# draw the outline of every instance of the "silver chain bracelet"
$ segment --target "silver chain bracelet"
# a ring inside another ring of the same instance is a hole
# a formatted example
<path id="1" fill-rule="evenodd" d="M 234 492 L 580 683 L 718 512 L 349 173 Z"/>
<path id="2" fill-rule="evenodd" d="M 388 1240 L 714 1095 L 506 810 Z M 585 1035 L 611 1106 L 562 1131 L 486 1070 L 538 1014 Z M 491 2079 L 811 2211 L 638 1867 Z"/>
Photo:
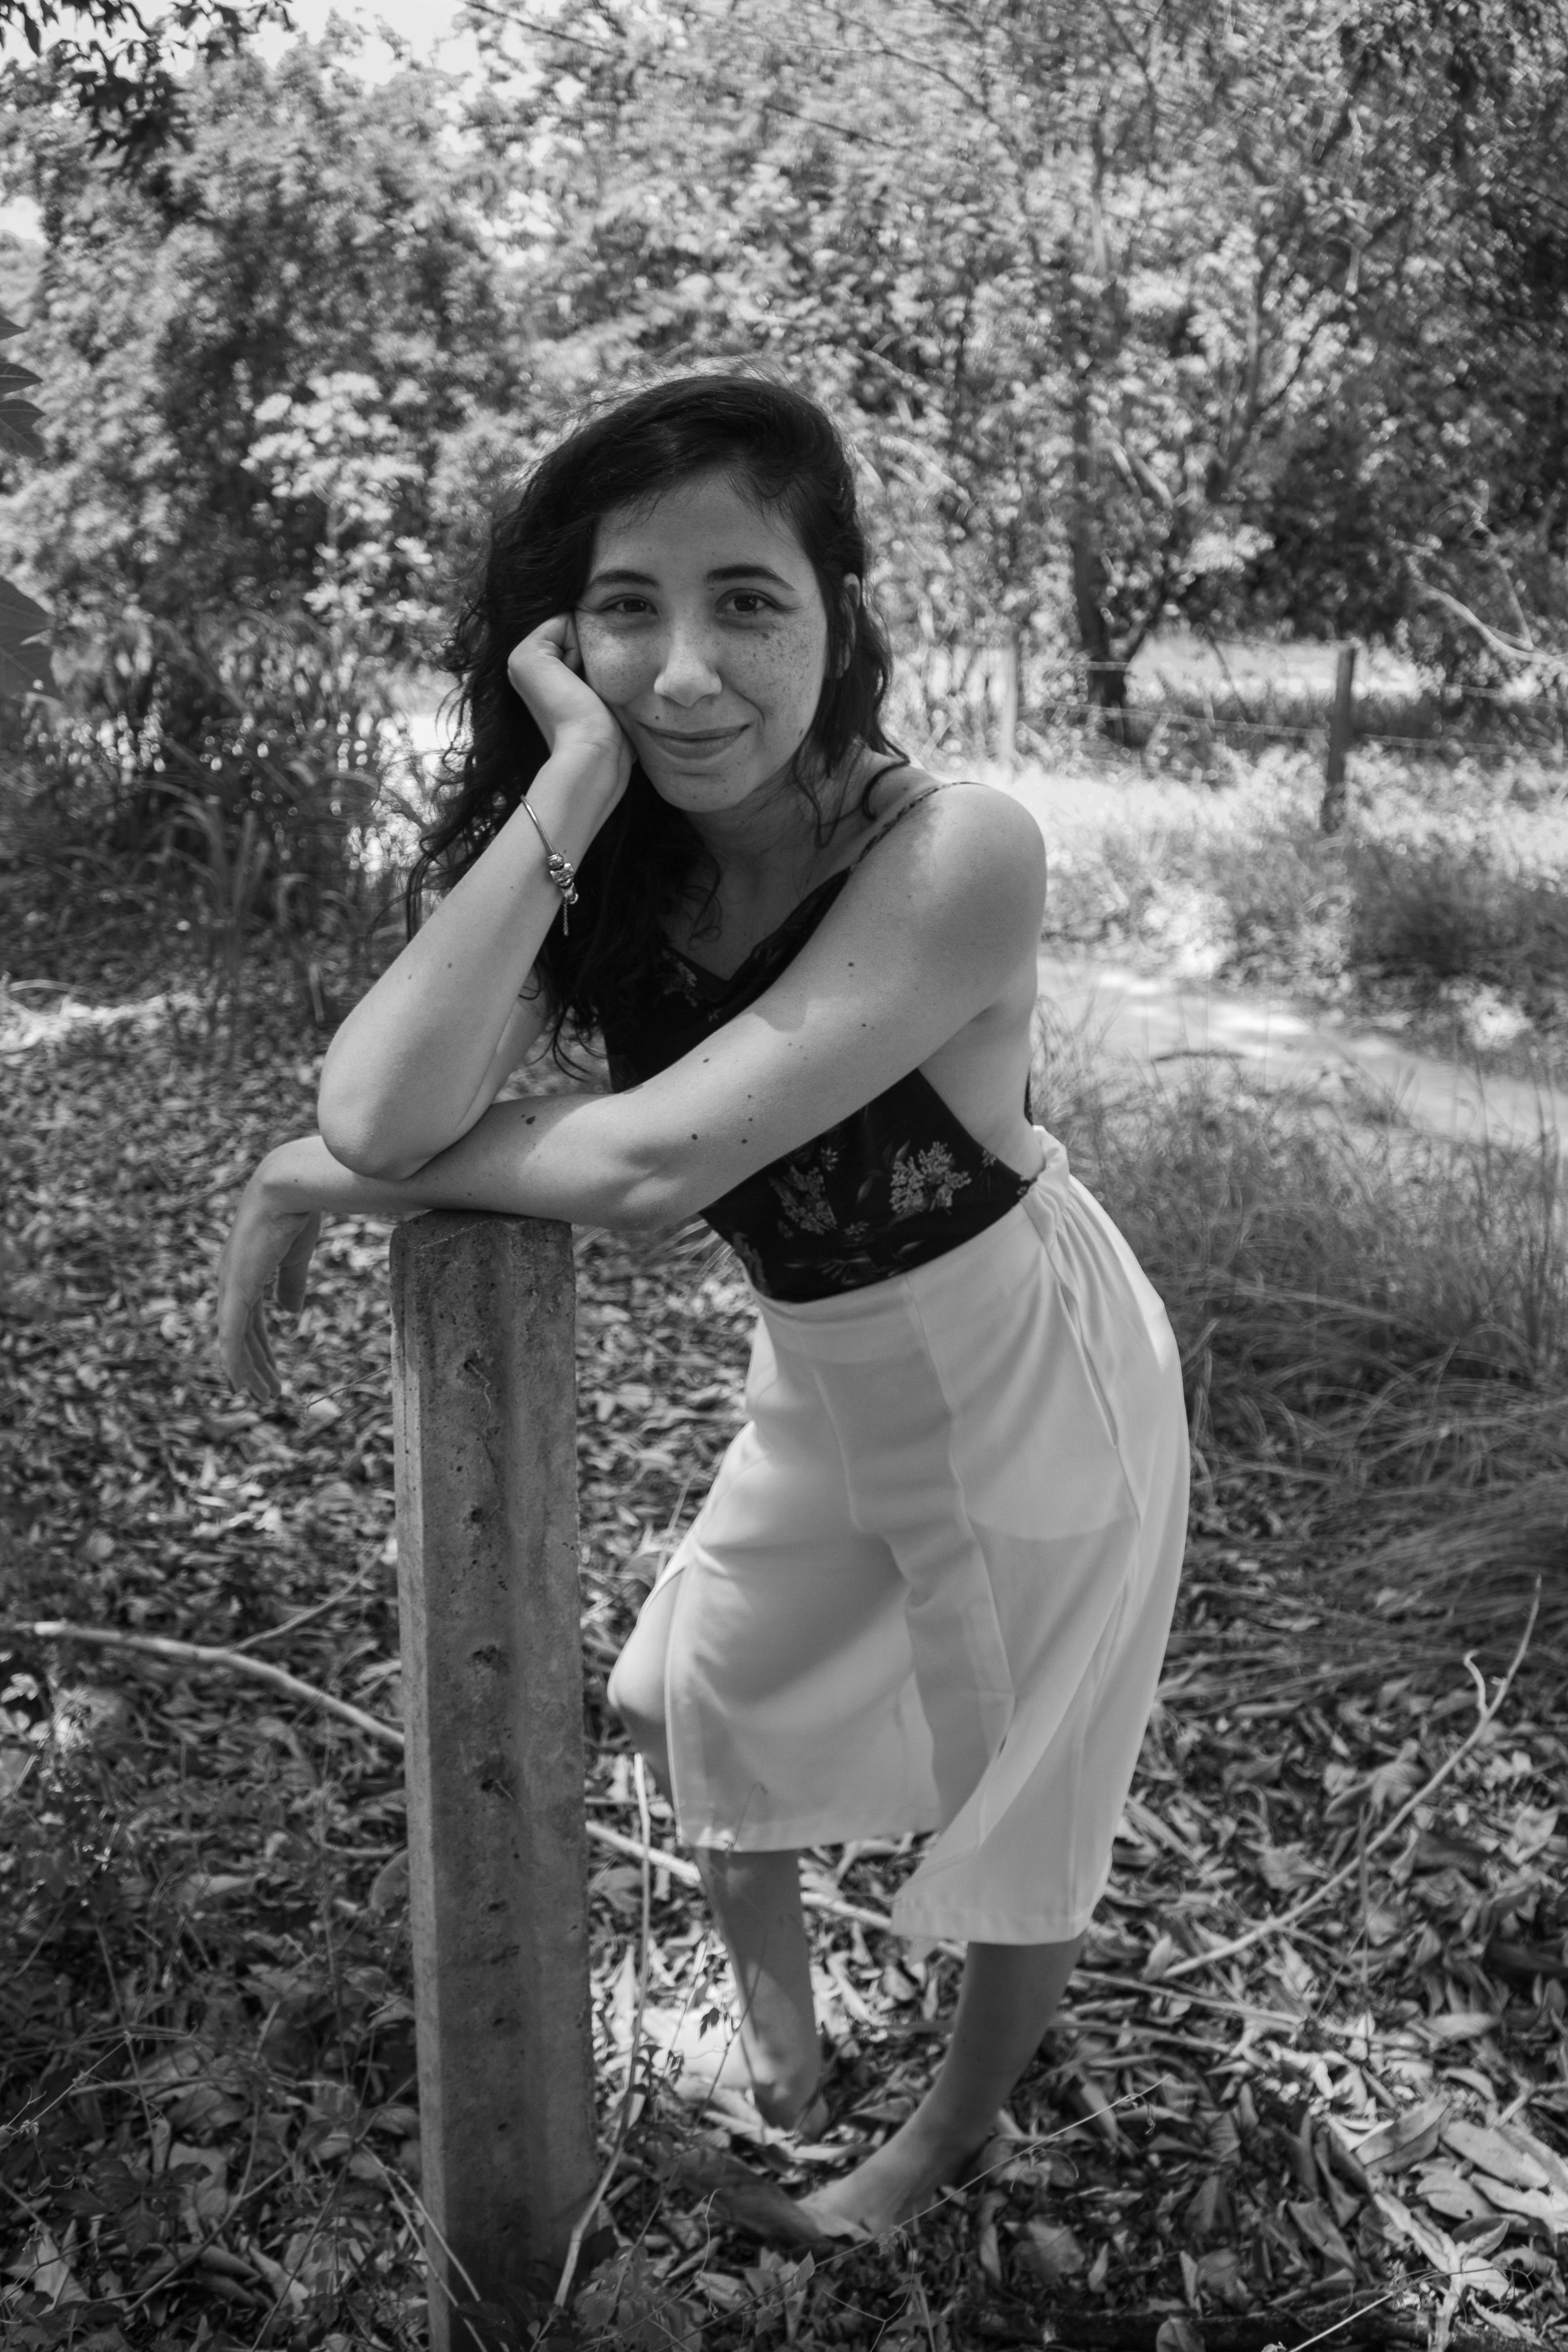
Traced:
<path id="1" fill-rule="evenodd" d="M 569 932 L 569 910 L 578 900 L 574 868 L 563 855 L 555 850 L 536 814 L 525 796 L 520 803 L 538 834 L 546 854 L 546 870 L 549 880 L 561 895 L 563 905 L 562 919 L 563 936 Z"/>

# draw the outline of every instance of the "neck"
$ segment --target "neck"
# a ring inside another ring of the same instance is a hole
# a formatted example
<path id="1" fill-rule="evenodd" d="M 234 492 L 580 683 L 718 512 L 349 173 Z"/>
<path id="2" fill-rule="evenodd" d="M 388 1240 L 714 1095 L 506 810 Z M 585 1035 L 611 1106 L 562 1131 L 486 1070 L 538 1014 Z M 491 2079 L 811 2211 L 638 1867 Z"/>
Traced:
<path id="1" fill-rule="evenodd" d="M 743 803 L 732 808 L 687 813 L 688 820 L 722 874 L 745 897 L 763 896 L 783 873 L 794 883 L 805 877 L 819 851 L 821 830 L 837 825 L 850 806 L 861 761 L 856 759 L 841 775 L 827 782 L 819 792 L 817 810 L 785 772 L 761 787 Z"/>

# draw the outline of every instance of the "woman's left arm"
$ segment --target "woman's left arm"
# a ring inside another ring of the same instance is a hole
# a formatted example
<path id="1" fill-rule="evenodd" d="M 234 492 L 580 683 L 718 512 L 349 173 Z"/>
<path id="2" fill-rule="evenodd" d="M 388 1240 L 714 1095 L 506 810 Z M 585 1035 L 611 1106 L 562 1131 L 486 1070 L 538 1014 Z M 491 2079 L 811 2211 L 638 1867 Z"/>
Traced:
<path id="1" fill-rule="evenodd" d="M 439 1207 L 551 1217 L 635 1232 L 677 1223 L 857 1109 L 926 1060 L 1034 968 L 1044 894 L 1044 847 L 1035 821 L 1006 795 L 978 788 L 942 793 L 897 826 L 857 871 L 807 943 L 765 995 L 666 1071 L 626 1093 L 494 1104 L 458 1142 L 406 1179 L 382 1182 L 344 1169 L 314 1137 L 270 1153 L 250 1182 L 226 1257 L 228 1277 L 219 1297 L 220 1344 L 230 1376 L 247 1386 L 246 1328 L 301 1220 L 332 1211 L 397 1216 Z"/>

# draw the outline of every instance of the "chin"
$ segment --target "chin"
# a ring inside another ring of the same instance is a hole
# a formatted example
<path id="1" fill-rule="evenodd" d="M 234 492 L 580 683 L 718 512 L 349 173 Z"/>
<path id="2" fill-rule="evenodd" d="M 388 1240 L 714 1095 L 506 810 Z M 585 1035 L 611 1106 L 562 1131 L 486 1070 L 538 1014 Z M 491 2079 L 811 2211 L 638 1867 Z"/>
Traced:
<path id="1" fill-rule="evenodd" d="M 658 774 L 644 761 L 644 771 L 657 796 L 670 805 L 686 812 L 698 813 L 739 807 L 759 790 L 759 782 L 749 778 L 729 779 L 719 776 Z"/>

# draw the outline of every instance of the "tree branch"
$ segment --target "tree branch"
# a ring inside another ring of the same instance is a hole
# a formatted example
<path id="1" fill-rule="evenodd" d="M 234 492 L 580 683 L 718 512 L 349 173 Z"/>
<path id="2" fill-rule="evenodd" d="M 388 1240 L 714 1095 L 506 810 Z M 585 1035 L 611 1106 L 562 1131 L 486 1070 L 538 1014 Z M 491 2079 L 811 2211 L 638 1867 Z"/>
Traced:
<path id="1" fill-rule="evenodd" d="M 1417 581 L 1416 593 L 1421 601 L 1440 605 L 1477 633 L 1490 650 L 1502 658 L 1537 667 L 1560 677 L 1568 673 L 1568 660 L 1563 656 L 1522 646 L 1495 631 L 1456 597 L 1447 593 Z"/>
<path id="2" fill-rule="evenodd" d="M 382 1743 L 404 1748 L 403 1730 L 266 1661 L 236 1650 L 190 1643 L 168 1637 L 133 1634 L 111 1629 L 78 1626 L 63 1621 L 44 1620 L 0 1626 L 0 1633 L 47 1642 L 65 1642 L 145 1655 L 171 1664 L 198 1665 L 237 1673 L 331 1714 Z"/>
<path id="3" fill-rule="evenodd" d="M 1389 1842 L 1419 1806 L 1425 1804 L 1489 1729 L 1500 1712 L 1528 1651 L 1541 1605 L 1541 1581 L 1538 1578 L 1527 1622 L 1512 1659 L 1492 1702 L 1484 1706 L 1469 1734 L 1429 1779 L 1356 1853 L 1352 1861 L 1321 1883 L 1285 1914 L 1264 1922 L 1230 1941 L 1177 1962 L 1159 1979 L 1163 1985 L 1237 1954 L 1269 1937 L 1285 1934 L 1340 1886 L 1360 1874 L 1369 1855 Z"/>

